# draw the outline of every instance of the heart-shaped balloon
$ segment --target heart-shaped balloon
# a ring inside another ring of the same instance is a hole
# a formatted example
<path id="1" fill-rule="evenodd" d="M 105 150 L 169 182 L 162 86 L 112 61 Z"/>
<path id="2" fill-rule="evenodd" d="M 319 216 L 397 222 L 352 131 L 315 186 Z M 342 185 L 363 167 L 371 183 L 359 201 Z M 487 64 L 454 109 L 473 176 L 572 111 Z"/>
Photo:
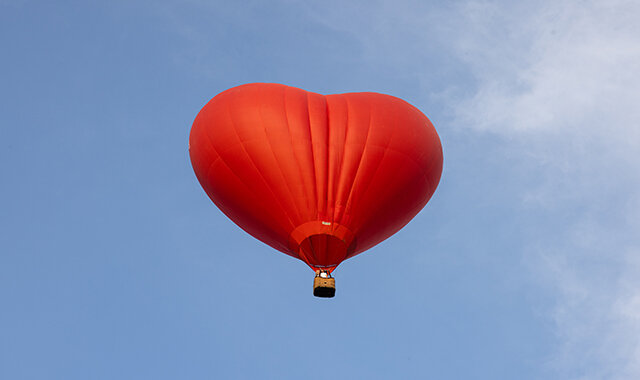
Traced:
<path id="1" fill-rule="evenodd" d="M 344 260 L 364 251 L 392 235 L 409 222 L 425 205 L 437 187 L 442 171 L 442 149 L 437 133 L 428 118 L 415 107 L 396 97 L 375 93 L 346 93 L 326 96 L 279 84 L 253 83 L 232 88 L 217 95 L 203 107 L 194 121 L 190 136 L 190 156 L 195 173 L 205 191 L 222 212 L 249 234 L 276 249 L 304 261 L 314 269 L 331 271 Z"/>

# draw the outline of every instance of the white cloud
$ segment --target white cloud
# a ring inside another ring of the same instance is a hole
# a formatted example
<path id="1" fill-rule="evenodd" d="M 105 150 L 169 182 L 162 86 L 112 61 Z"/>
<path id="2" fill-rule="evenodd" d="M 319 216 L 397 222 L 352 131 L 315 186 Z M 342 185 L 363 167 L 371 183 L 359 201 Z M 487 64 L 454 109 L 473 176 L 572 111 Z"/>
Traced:
<path id="1" fill-rule="evenodd" d="M 632 132 L 635 142 L 639 138 L 637 123 L 640 118 L 640 107 L 636 106 L 640 84 L 640 43 L 640 25 L 635 19 L 640 13 L 640 3 L 629 1 L 601 3 L 595 2 L 550 2 L 528 10 L 525 15 L 513 15 L 512 9 L 491 10 L 489 14 L 478 12 L 478 4 L 467 5 L 462 10 L 470 21 L 465 23 L 470 26 L 457 43 L 456 48 L 479 79 L 479 91 L 460 108 L 466 112 L 459 115 L 474 127 L 508 133 L 534 130 L 543 131 L 571 130 L 582 133 L 585 127 L 595 134 L 605 134 L 622 130 L 627 135 Z M 480 33 L 475 33 L 475 24 L 481 22 Z"/>
<path id="2" fill-rule="evenodd" d="M 425 78 L 435 74 L 428 62 L 436 53 L 467 77 L 449 88 L 438 90 L 452 107 L 453 123 L 463 131 L 501 135 L 521 160 L 513 163 L 524 180 L 519 189 L 523 208 L 542 209 L 551 219 L 561 213 L 566 224 L 550 241 L 528 241 L 523 247 L 536 277 L 556 294 L 557 303 L 551 314 L 561 346 L 550 358 L 552 370 L 564 379 L 640 379 L 640 21 L 640 2 L 634 0 L 592 1 L 549 1 L 527 2 L 464 1 L 435 7 L 419 2 L 376 2 L 363 7 L 367 13 L 355 18 L 356 10 L 343 8 L 341 12 L 318 10 L 318 17 L 329 26 L 354 35 L 362 41 L 365 54 L 379 62 L 390 63 L 425 80 L 425 90 L 434 91 Z M 540 177 L 534 188 L 523 178 L 532 173 Z M 472 81 L 472 88 L 462 88 Z"/>
<path id="3" fill-rule="evenodd" d="M 461 25 L 468 25 L 456 40 L 455 49 L 474 74 L 478 85 L 474 95 L 463 100 L 456 112 L 457 124 L 473 129 L 507 136 L 515 148 L 529 153 L 529 165 L 538 169 L 542 176 L 539 186 L 529 190 L 522 189 L 523 201 L 530 207 L 544 207 L 551 216 L 555 211 L 572 207 L 579 210 L 567 219 L 567 227 L 554 242 L 532 244 L 527 248 L 532 256 L 532 268 L 558 295 L 553 317 L 562 346 L 551 365 L 567 379 L 636 379 L 640 377 L 640 108 L 640 3 L 633 1 L 558 1 L 525 6 L 498 8 L 488 3 L 468 2 L 459 9 Z"/>

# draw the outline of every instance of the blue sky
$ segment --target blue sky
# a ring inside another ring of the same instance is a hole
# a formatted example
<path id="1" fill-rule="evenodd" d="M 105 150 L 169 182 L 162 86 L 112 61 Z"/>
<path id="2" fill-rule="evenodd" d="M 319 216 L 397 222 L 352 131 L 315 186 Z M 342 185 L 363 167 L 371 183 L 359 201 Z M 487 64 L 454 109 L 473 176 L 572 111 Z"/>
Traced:
<path id="1" fill-rule="evenodd" d="M 511 2 L 333 1 L 112 1 L 108 2 L 0 0 L 0 179 L 0 379 L 296 379 L 300 378 L 443 379 L 640 379 L 640 106 L 640 7 L 635 1 L 534 1 L 516 5 Z M 338 297 L 327 301 L 311 296 L 312 274 L 306 265 L 257 242 L 224 217 L 201 191 L 190 166 L 187 143 L 190 126 L 199 109 L 213 96 L 230 87 L 251 82 L 278 82 L 325 94 L 356 91 L 375 91 L 398 96 L 417 106 L 432 120 L 442 140 L 446 162 L 441 183 L 430 203 L 405 229 L 373 249 L 343 263 L 336 272 Z"/>

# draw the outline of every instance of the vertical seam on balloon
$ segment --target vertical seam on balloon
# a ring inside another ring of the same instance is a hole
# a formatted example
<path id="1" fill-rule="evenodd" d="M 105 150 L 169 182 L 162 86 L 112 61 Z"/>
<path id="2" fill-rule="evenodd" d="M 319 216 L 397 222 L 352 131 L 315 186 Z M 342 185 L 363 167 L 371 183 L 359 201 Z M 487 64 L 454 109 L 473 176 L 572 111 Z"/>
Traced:
<path id="1" fill-rule="evenodd" d="M 380 168 L 382 163 L 386 157 L 387 153 L 390 149 L 389 148 L 391 138 L 389 138 L 385 147 L 384 148 L 383 155 L 376 165 L 376 168 L 371 176 L 371 179 L 366 186 L 367 186 L 361 194 L 361 198 L 365 198 L 378 172 Z M 376 213 L 372 211 L 367 213 L 367 217 L 363 220 L 370 220 L 372 216 Z M 361 226 L 355 226 L 356 230 Z M 366 210 L 369 211 L 371 210 Z"/>
<path id="2" fill-rule="evenodd" d="M 311 119 L 308 94 L 309 93 L 305 92 L 305 98 L 307 106 L 306 110 L 307 114 L 307 125 L 309 133 L 309 140 L 310 148 L 312 159 L 313 177 L 314 183 L 314 198 L 316 205 L 316 218 L 318 218 L 320 211 L 320 207 L 318 194 L 317 173 L 315 168 L 316 164 L 316 160 L 315 156 L 313 140 L 313 134 L 311 126 Z"/>
<path id="3" fill-rule="evenodd" d="M 325 124 L 324 126 L 326 131 L 325 136 L 325 186 L 324 185 L 325 191 L 325 202 L 324 217 L 328 219 L 328 210 L 330 206 L 334 210 L 336 206 L 329 204 L 329 196 L 331 189 L 330 190 L 329 185 L 331 174 L 329 170 L 331 157 L 330 145 L 331 139 L 330 127 L 329 123 L 328 114 L 326 111 L 326 98 L 322 97 L 325 101 Z M 333 219 L 329 222 L 333 223 Z"/>
<path id="4" fill-rule="evenodd" d="M 358 175 L 360 174 L 361 170 L 361 165 L 364 157 L 367 150 L 367 144 L 370 136 L 371 130 L 372 117 L 371 112 L 371 106 L 369 103 L 369 111 L 368 115 L 369 117 L 367 133 L 363 147 L 362 152 L 359 159 L 355 175 L 353 180 L 351 186 L 345 205 L 344 213 L 348 213 L 346 212 L 351 210 L 350 209 L 352 201 L 351 201 L 355 185 L 358 179 Z M 348 100 L 347 102 L 347 108 L 348 106 Z M 357 233 L 354 230 L 353 233 Z"/>
<path id="5" fill-rule="evenodd" d="M 270 148 L 270 151 L 275 161 L 288 193 L 292 201 L 295 201 L 295 198 L 282 168 L 280 162 L 275 154 L 273 146 L 265 129 L 264 130 L 265 125 L 264 120 L 262 114 L 262 108 L 258 106 L 258 114 L 263 128 L 262 129 L 265 135 L 265 138 Z M 297 226 L 298 222 L 294 222 L 289 213 L 283 208 L 290 221 L 292 224 L 291 231 Z"/>
<path id="6" fill-rule="evenodd" d="M 346 121 L 345 126 L 345 134 L 343 142 L 341 158 L 341 164 L 339 170 L 338 177 L 335 185 L 337 189 L 336 188 L 336 193 L 334 196 L 334 203 L 338 203 L 337 195 L 337 191 L 342 178 L 342 173 L 344 169 L 346 148 L 347 143 L 348 139 L 349 129 L 349 110 L 347 102 L 346 97 L 340 95 L 340 99 L 343 99 L 346 106 L 346 113 L 345 117 Z M 344 211 L 344 207 L 341 207 L 341 210 L 339 214 L 339 218 L 338 223 L 343 223 Z M 335 213 L 335 208 L 333 221 L 336 222 Z M 346 199 L 344 205 L 346 207 Z"/>
<path id="7" fill-rule="evenodd" d="M 304 177 L 302 168 L 295 149 L 292 132 L 290 126 L 287 103 L 287 94 L 288 86 L 284 90 L 283 101 L 286 124 L 290 139 L 292 152 L 298 172 L 299 178 L 301 182 Z M 307 208 L 304 204 L 303 207 L 298 207 L 298 210 Z M 302 192 L 306 193 L 307 187 L 305 182 L 305 190 Z M 296 205 L 298 200 L 296 199 Z"/>
<path id="8" fill-rule="evenodd" d="M 268 182 L 255 163 L 253 159 L 244 146 L 236 128 L 236 124 L 233 119 L 233 115 L 230 110 L 228 103 L 226 108 L 233 129 L 239 142 L 239 146 L 240 146 L 247 157 L 265 184 L 267 189 L 271 192 L 273 196 L 276 201 L 280 206 L 286 217 L 289 221 L 291 225 L 291 229 L 295 228 L 295 225 L 289 214 L 286 209 L 280 201 Z M 286 231 L 286 227 L 282 229 Z"/>
<path id="9" fill-rule="evenodd" d="M 327 196 L 328 198 L 330 193 L 333 200 L 332 209 L 332 213 L 330 221 L 331 223 L 335 223 L 336 197 L 336 193 L 335 191 L 337 179 L 337 172 L 336 165 L 329 165 L 332 155 L 332 149 L 330 132 L 328 133 L 327 146 L 327 182 L 329 182 L 329 178 L 332 178 L 333 185 L 330 189 L 327 184 Z M 331 124 L 329 106 L 327 97 L 324 95 L 325 106 L 326 128 L 329 132 Z M 330 167 L 334 169 L 332 173 L 329 169 Z"/>

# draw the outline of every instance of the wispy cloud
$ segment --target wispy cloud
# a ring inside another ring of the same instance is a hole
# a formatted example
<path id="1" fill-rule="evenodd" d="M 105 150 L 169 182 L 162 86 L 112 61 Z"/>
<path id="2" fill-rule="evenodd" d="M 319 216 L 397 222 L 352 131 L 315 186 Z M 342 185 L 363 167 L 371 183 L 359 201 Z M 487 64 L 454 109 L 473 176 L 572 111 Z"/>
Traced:
<path id="1" fill-rule="evenodd" d="M 453 124 L 469 133 L 500 135 L 522 159 L 515 164 L 523 179 L 519 192 L 523 208 L 542 210 L 548 218 L 563 217 L 562 227 L 547 240 L 537 237 L 524 242 L 522 248 L 541 287 L 549 288 L 555 295 L 556 304 L 549 313 L 561 345 L 550 357 L 552 370 L 565 379 L 640 379 L 640 22 L 640 2 L 626 0 L 592 1 L 541 1 L 527 2 L 465 1 L 434 7 L 418 2 L 378 2 L 366 5 L 363 15 L 344 7 L 340 12 L 317 9 L 318 17 L 329 26 L 351 34 L 361 40 L 366 54 L 377 61 L 390 63 L 424 81 L 424 87 L 450 104 Z M 458 80 L 449 77 L 451 85 L 433 89 L 433 75 L 453 75 L 464 77 Z M 446 69 L 433 69 L 436 54 Z M 534 186 L 525 178 L 533 173 L 539 177 Z"/>
<path id="2" fill-rule="evenodd" d="M 455 49 L 477 79 L 477 89 L 473 95 L 462 99 L 455 111 L 457 123 L 476 130 L 507 136 L 515 148 L 529 153 L 529 165 L 542 173 L 538 187 L 521 189 L 523 202 L 530 207 L 542 207 L 551 218 L 559 211 L 573 209 L 557 239 L 547 242 L 531 242 L 525 247 L 531 259 L 531 268 L 542 281 L 556 292 L 557 302 L 552 316 L 561 345 L 551 364 L 564 378 L 587 379 L 640 379 L 640 219 L 640 106 L 640 28 L 640 4 L 632 1 L 594 2 L 556 2 L 539 2 L 532 6 L 496 6 L 490 3 L 468 2 L 460 6 L 461 33 L 455 34 Z"/>
<path id="3" fill-rule="evenodd" d="M 478 92 L 459 109 L 466 111 L 460 114 L 471 126 L 508 133 L 532 130 L 542 131 L 557 130 L 592 133 L 606 135 L 614 131 L 623 131 L 637 140 L 639 136 L 637 128 L 631 128 L 640 118 L 640 109 L 635 106 L 640 80 L 637 74 L 640 70 L 640 25 L 634 20 L 640 12 L 640 6 L 636 1 L 608 2 L 549 2 L 515 17 L 511 9 L 480 6 L 476 3 L 466 4 L 461 10 L 471 27 L 470 33 L 462 33 L 456 44 L 456 49 L 479 80 Z"/>

